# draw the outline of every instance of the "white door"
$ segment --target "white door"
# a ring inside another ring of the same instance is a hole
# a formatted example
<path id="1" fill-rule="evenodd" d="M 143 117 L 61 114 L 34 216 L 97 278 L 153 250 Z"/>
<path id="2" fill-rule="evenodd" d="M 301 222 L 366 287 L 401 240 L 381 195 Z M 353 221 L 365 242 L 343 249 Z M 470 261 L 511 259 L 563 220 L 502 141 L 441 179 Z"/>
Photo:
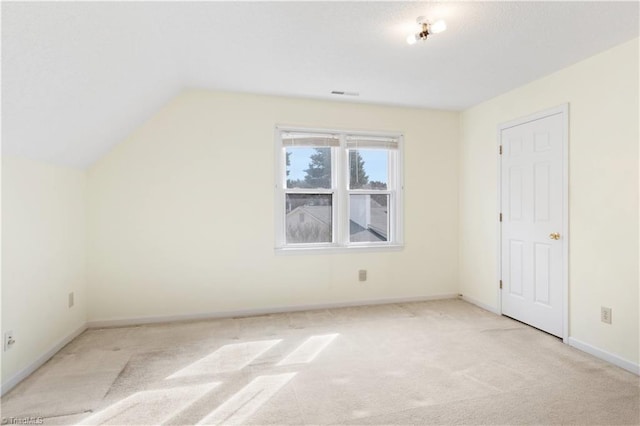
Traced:
<path id="1" fill-rule="evenodd" d="M 566 254 L 565 203 L 566 192 L 565 169 L 567 112 L 565 107 L 505 125 L 500 127 L 501 159 L 501 246 L 502 313 L 508 316 L 560 337 L 564 337 L 565 283 Z"/>

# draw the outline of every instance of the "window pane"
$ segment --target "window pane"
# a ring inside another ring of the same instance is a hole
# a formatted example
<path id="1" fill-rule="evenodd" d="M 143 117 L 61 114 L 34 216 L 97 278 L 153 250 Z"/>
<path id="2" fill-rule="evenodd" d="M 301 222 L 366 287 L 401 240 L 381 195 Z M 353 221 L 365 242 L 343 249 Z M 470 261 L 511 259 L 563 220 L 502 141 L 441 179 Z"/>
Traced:
<path id="1" fill-rule="evenodd" d="M 287 188 L 331 188 L 331 148 L 327 147 L 286 147 L 286 184 Z"/>
<path id="2" fill-rule="evenodd" d="M 386 150 L 364 149 L 354 149 L 349 151 L 349 167 L 350 171 L 349 178 L 349 189 L 375 189 L 386 190 L 388 182 L 388 156 L 389 152 Z"/>
<path id="3" fill-rule="evenodd" d="M 285 220 L 286 228 L 286 240 L 287 244 L 296 243 L 323 243 L 332 242 L 332 194 L 286 194 L 286 216 Z"/>
<path id="4" fill-rule="evenodd" d="M 389 216 L 388 211 L 389 199 L 389 195 L 385 194 L 363 195 L 350 195 L 350 209 L 349 213 L 350 223 L 350 242 L 367 242 L 388 241 Z"/>

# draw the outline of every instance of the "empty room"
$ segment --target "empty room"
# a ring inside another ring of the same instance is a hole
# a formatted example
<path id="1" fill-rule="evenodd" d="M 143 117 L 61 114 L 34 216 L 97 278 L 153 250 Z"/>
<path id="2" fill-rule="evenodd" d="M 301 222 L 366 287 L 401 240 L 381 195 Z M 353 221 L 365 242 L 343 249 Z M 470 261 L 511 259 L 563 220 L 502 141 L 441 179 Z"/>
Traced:
<path id="1" fill-rule="evenodd" d="M 627 2 L 340 2 L 25 1 L 1 3 L 1 242 L 1 424 L 90 425 L 393 425 L 640 424 L 640 97 L 640 2 Z"/>

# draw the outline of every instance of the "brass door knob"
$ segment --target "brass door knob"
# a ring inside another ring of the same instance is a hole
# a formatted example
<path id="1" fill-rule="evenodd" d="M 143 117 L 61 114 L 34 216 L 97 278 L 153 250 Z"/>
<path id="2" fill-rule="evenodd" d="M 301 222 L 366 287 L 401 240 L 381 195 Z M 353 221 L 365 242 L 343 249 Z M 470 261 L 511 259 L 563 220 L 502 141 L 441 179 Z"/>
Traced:
<path id="1" fill-rule="evenodd" d="M 558 233 L 551 233 L 549 236 L 549 238 L 555 240 L 559 240 L 560 238 L 560 234 Z"/>

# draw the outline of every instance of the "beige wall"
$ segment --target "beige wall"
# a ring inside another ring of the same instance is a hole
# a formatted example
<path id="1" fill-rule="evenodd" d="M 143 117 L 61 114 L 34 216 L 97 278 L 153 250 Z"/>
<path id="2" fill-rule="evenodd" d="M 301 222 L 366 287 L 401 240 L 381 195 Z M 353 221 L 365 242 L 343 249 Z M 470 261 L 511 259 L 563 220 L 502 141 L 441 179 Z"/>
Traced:
<path id="1" fill-rule="evenodd" d="M 2 160 L 2 331 L 13 330 L 16 342 L 10 350 L 2 354 L 2 384 L 10 381 L 16 374 L 29 366 L 58 343 L 83 326 L 86 321 L 85 266 L 85 172 L 66 168 L 47 165 L 33 161 L 5 156 Z M 75 292 L 75 307 L 68 309 L 68 292 Z"/>
<path id="2" fill-rule="evenodd" d="M 639 306 L 638 151 L 638 40 L 634 40 L 461 113 L 195 90 L 186 90 L 85 173 L 14 158 L 2 158 L 2 262 L 2 330 L 14 330 L 18 344 L 1 359 L 3 384 L 87 321 L 180 315 L 463 293 L 490 308 L 498 308 L 496 262 L 496 223 L 497 183 L 496 128 L 499 123 L 567 102 L 570 106 L 570 336 L 638 364 Z M 401 131 L 405 136 L 405 249 L 397 252 L 296 255 L 274 255 L 274 126 L 280 124 L 362 130 Z M 600 305 L 613 307 L 613 325 L 599 322 Z M 67 292 L 76 291 L 76 308 L 67 309 Z M 369 270 L 367 283 L 356 280 L 359 268 Z"/>
<path id="3" fill-rule="evenodd" d="M 88 175 L 89 268 L 89 320 L 102 320 L 231 311 L 303 305 L 456 294 L 457 290 L 458 264 L 457 209 L 459 113 L 194 90 L 183 92 L 140 129 L 91 168 Z M 399 252 L 295 255 L 274 255 L 274 126 L 280 124 L 347 129 L 402 131 L 405 136 L 405 249 Z M 368 269 L 368 282 L 360 283 L 357 279 L 357 270 Z"/>
<path id="4" fill-rule="evenodd" d="M 639 135 L 638 78 L 638 38 L 465 111 L 461 118 L 460 177 L 460 291 L 466 296 L 497 309 L 497 182 L 496 131 L 498 124 L 568 102 L 570 110 L 570 197 L 570 254 L 569 258 L 570 288 L 570 336 L 583 342 L 637 364 L 639 360 L 639 330 L 638 157 Z M 610 326 L 600 322 L 600 306 L 611 306 L 613 322 Z"/>

